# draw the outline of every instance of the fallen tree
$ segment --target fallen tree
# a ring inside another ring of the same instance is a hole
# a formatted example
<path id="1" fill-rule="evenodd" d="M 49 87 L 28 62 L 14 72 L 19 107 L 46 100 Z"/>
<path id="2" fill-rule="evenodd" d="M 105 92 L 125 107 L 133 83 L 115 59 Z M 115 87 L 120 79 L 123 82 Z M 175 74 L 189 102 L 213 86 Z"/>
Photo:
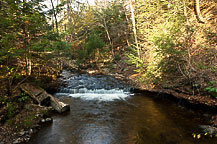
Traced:
<path id="1" fill-rule="evenodd" d="M 60 113 L 62 113 L 70 110 L 70 106 L 69 105 L 64 103 L 60 101 L 56 98 L 52 96 L 53 95 L 47 93 L 45 90 L 40 87 L 34 85 L 30 83 L 24 83 L 20 85 L 21 90 L 25 92 L 27 94 L 33 99 L 40 105 L 51 105 L 53 109 Z"/>

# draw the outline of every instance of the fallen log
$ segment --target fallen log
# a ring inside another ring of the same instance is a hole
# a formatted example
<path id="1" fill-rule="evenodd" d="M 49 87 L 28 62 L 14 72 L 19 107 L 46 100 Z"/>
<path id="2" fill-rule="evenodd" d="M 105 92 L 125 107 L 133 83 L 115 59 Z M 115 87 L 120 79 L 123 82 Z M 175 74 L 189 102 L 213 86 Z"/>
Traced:
<path id="1" fill-rule="evenodd" d="M 60 101 L 56 98 L 51 95 L 50 94 L 51 105 L 57 112 L 62 113 L 70 110 L 70 106 L 69 105 L 64 103 Z"/>
<path id="2" fill-rule="evenodd" d="M 69 105 L 64 103 L 60 101 L 56 98 L 49 94 L 43 89 L 39 87 L 33 85 L 29 83 L 25 83 L 20 85 L 20 88 L 29 95 L 41 105 L 46 104 L 48 104 L 49 101 L 49 103 L 52 107 L 55 110 L 60 113 L 62 113 L 70 110 L 70 106 Z"/>
<path id="3" fill-rule="evenodd" d="M 49 102 L 50 100 L 50 99 L 49 95 L 45 94 L 48 93 L 43 89 L 39 87 L 33 85 L 29 83 L 24 83 L 20 85 L 21 90 L 23 91 L 30 96 L 37 102 L 41 105 L 43 105 Z"/>

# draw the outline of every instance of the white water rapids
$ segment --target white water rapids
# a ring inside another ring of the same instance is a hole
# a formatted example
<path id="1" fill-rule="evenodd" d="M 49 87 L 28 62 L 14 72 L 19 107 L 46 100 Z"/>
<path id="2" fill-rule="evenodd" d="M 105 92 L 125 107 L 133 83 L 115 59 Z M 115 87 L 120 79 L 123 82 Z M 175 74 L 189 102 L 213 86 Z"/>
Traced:
<path id="1" fill-rule="evenodd" d="M 59 96 L 68 96 L 74 98 L 79 98 L 83 100 L 90 100 L 105 101 L 124 100 L 132 95 L 129 91 L 129 87 L 125 86 L 115 79 L 111 77 L 107 76 L 97 76 L 97 77 L 85 75 L 81 75 L 71 76 L 71 77 L 67 75 L 67 79 L 64 81 L 65 85 L 61 88 L 60 88 L 59 92 L 54 95 Z M 64 76 L 63 74 L 63 78 L 64 80 Z"/>

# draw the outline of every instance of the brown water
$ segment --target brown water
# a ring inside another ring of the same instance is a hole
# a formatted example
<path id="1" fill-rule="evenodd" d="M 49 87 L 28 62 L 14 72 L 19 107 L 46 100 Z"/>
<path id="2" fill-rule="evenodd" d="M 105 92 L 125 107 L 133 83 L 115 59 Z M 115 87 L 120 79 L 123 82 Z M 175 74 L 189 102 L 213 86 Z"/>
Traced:
<path id="1" fill-rule="evenodd" d="M 169 101 L 157 99 L 147 94 L 139 95 L 141 94 L 131 95 L 127 94 L 122 98 L 118 91 L 119 98 L 114 99 L 115 92 L 105 94 L 106 92 L 102 93 L 98 93 L 93 97 L 94 94 L 89 92 L 87 93 L 83 92 L 79 97 L 79 92 L 75 95 L 71 94 L 72 95 L 57 96 L 63 101 L 71 105 L 71 111 L 64 115 L 54 115 L 52 124 L 41 129 L 40 132 L 35 135 L 29 144 L 217 144 L 216 139 L 213 139 L 203 136 L 199 139 L 193 138 L 192 133 L 197 133 L 199 125 L 207 124 L 207 118 L 202 116 L 198 113 L 187 110 L 176 105 Z M 103 97 L 112 95 L 112 99 L 103 99 Z M 91 94 L 90 98 L 87 97 Z"/>

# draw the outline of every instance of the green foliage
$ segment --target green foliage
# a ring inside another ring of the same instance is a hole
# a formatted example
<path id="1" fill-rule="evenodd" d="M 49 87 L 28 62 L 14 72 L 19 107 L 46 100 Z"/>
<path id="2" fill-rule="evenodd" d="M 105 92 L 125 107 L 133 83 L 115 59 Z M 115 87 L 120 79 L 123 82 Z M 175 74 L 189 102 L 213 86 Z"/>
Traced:
<path id="1" fill-rule="evenodd" d="M 48 32 L 43 36 L 42 37 L 39 41 L 33 44 L 32 43 L 31 49 L 38 52 L 44 52 L 49 51 L 47 52 L 54 51 L 63 51 L 63 52 L 70 49 L 70 43 L 68 43 L 62 40 L 63 35 L 59 35 L 58 33 L 50 31 L 51 32 Z"/>
<path id="2" fill-rule="evenodd" d="M 18 128 L 28 129 L 32 127 L 33 126 L 34 118 L 35 120 L 35 115 L 34 114 L 30 114 L 20 122 L 17 127 Z"/>
<path id="3" fill-rule="evenodd" d="M 8 118 L 12 118 L 16 113 L 17 108 L 17 104 L 15 103 L 9 103 L 11 102 L 7 103 L 8 111 Z"/>
<path id="4" fill-rule="evenodd" d="M 129 55 L 130 61 L 136 65 L 138 69 L 137 71 L 141 74 L 142 78 L 141 78 L 144 82 L 158 84 L 162 82 L 169 75 L 174 72 L 178 71 L 178 65 L 183 62 L 183 57 L 186 53 L 186 49 L 183 45 L 183 39 L 180 38 L 184 36 L 186 31 L 185 26 L 184 5 L 179 0 L 171 1 L 164 1 L 152 0 L 142 1 L 138 0 L 136 4 L 135 11 L 136 20 L 137 20 L 136 26 L 138 30 L 138 37 L 139 41 L 138 43 L 141 50 L 141 56 L 139 57 L 136 52 Z M 137 49 L 135 46 L 135 52 Z"/>
<path id="5" fill-rule="evenodd" d="M 97 48 L 98 50 L 102 50 L 102 48 L 103 48 L 105 44 L 103 40 L 101 39 L 97 33 L 93 32 L 91 34 L 90 32 L 89 38 L 88 36 L 87 42 L 85 47 L 88 55 L 92 55 L 92 54 L 96 53 Z"/>
<path id="6" fill-rule="evenodd" d="M 51 50 L 51 44 L 48 40 L 44 39 L 43 38 L 40 42 L 36 43 L 34 43 L 31 47 L 32 50 L 39 52 L 47 51 Z"/>
<path id="7" fill-rule="evenodd" d="M 8 98 L 7 96 L 0 96 L 0 106 L 3 105 L 7 104 Z"/>
<path id="8" fill-rule="evenodd" d="M 142 59 L 140 59 L 137 55 L 137 51 L 135 47 L 133 45 L 133 49 L 132 47 L 128 52 L 127 55 L 129 59 L 128 63 L 132 64 L 136 66 L 136 68 L 138 68 L 136 71 L 140 73 L 142 73 L 144 70 L 145 66 Z"/>
<path id="9" fill-rule="evenodd" d="M 137 0 L 135 6 L 135 12 L 136 26 L 138 41 L 138 47 L 133 47 L 134 50 L 129 53 L 128 55 L 130 62 L 136 66 L 140 77 L 139 78 L 143 83 L 163 86 L 186 85 L 192 90 L 196 84 L 201 86 L 196 88 L 198 92 L 203 91 L 204 87 L 206 87 L 206 91 L 216 97 L 216 85 L 210 85 L 207 87 L 207 82 L 216 77 L 216 50 L 215 46 L 216 40 L 216 32 L 215 25 L 198 24 L 194 16 L 193 9 L 194 8 L 191 1 L 183 0 L 181 3 L 180 0 L 167 1 L 151 0 Z M 204 14 L 210 15 L 205 10 L 212 4 L 203 7 Z M 207 20 L 208 23 L 212 23 L 215 21 L 211 20 Z M 139 50 L 139 54 L 135 51 Z M 217 10 L 213 10 L 214 13 Z"/>
<path id="10" fill-rule="evenodd" d="M 53 44 L 53 49 L 57 51 L 62 51 L 66 53 L 68 53 L 69 48 L 70 50 L 70 44 L 72 43 L 69 43 L 65 42 L 61 40 L 59 41 L 55 41 Z"/>
<path id="11" fill-rule="evenodd" d="M 86 53 L 86 50 L 80 49 L 79 49 L 75 52 L 77 52 L 77 59 L 76 64 L 79 65 L 83 64 L 84 62 L 88 60 L 88 58 L 86 57 L 88 57 Z"/>
<path id="12" fill-rule="evenodd" d="M 3 0 L 1 3 L 0 20 L 1 18 L 0 25 L 0 62 L 3 63 L 10 64 L 11 66 L 12 61 L 16 60 L 17 58 L 30 57 L 29 51 L 29 47 L 33 44 L 38 41 L 39 37 L 40 34 L 45 32 L 47 25 L 46 19 L 44 14 L 41 10 L 41 6 L 43 6 L 39 3 L 43 0 L 29 1 L 24 2 L 18 1 L 11 1 Z"/>
<path id="13" fill-rule="evenodd" d="M 81 63 L 86 62 L 93 60 L 95 60 L 97 52 L 98 54 L 99 52 L 99 54 L 104 52 L 104 49 L 103 48 L 105 45 L 104 41 L 103 41 L 97 33 L 93 31 L 93 33 L 92 31 L 87 39 L 86 46 L 85 44 L 84 49 L 78 49 L 77 52 L 77 63 Z"/>
<path id="14" fill-rule="evenodd" d="M 29 96 L 25 94 L 27 93 L 24 92 L 22 94 L 21 92 L 21 97 L 17 100 L 20 102 L 24 102 L 29 99 Z"/>
<path id="15" fill-rule="evenodd" d="M 24 117 L 19 116 L 17 115 L 16 117 L 8 119 L 6 122 L 7 125 L 14 127 L 19 130 L 20 129 L 27 129 L 32 128 L 34 123 L 35 117 L 34 113 L 28 113 L 28 116 Z"/>
<path id="16" fill-rule="evenodd" d="M 206 91 L 211 95 L 217 98 L 217 86 L 216 82 L 212 81 L 209 83 L 209 86 L 205 88 L 205 92 Z"/>
<path id="17" fill-rule="evenodd" d="M 41 68 L 38 67 L 46 64 L 48 59 L 55 56 L 60 56 L 66 53 L 67 54 L 69 53 L 70 43 L 65 42 L 64 35 L 52 31 L 49 25 L 46 13 L 41 9 L 45 6 L 41 2 L 44 0 L 35 0 L 33 1 L 27 0 L 24 2 L 19 0 L 15 1 L 11 0 L 2 0 L 0 6 L 0 56 L 0 64 L 3 67 L 0 72 L 0 79 L 7 79 L 6 83 L 8 91 L 9 96 L 13 90 L 12 84 L 14 85 L 21 81 L 22 75 L 30 75 L 39 76 Z M 61 65 L 59 60 L 56 64 L 59 69 Z"/>

